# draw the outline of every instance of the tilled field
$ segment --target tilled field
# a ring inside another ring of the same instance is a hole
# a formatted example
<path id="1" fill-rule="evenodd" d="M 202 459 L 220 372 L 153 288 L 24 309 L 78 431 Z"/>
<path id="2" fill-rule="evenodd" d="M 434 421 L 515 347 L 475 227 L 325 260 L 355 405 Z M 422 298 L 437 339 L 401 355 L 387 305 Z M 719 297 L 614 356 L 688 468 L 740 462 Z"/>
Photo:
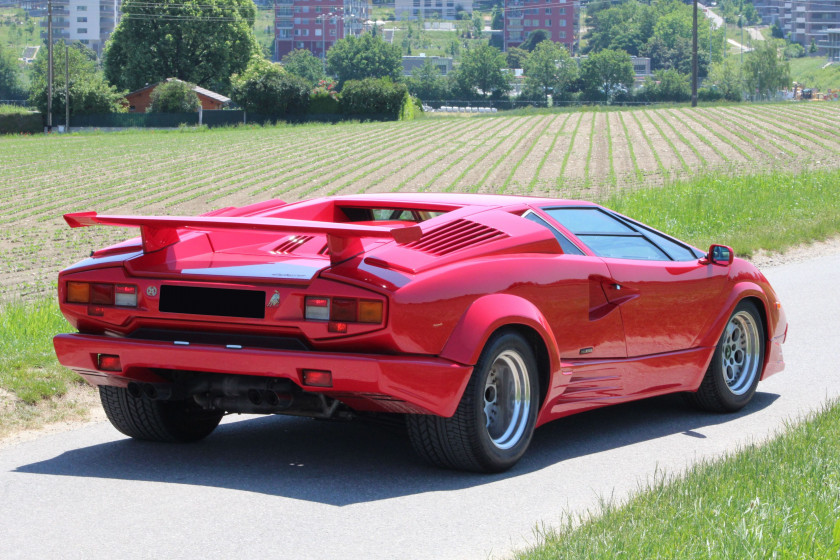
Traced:
<path id="1" fill-rule="evenodd" d="M 672 180 L 704 172 L 747 173 L 780 169 L 791 170 L 840 166 L 840 105 L 825 103 L 542 113 L 531 116 L 438 117 L 403 123 L 378 123 L 215 130 L 207 132 L 175 131 L 0 138 L 0 299 L 43 294 L 51 289 L 57 270 L 85 256 L 90 250 L 128 236 L 129 231 L 93 228 L 69 230 L 61 218 L 62 213 L 84 210 L 115 213 L 192 214 L 274 198 L 293 200 L 327 194 L 405 191 L 500 192 L 600 199 L 614 190 L 663 185 Z"/>

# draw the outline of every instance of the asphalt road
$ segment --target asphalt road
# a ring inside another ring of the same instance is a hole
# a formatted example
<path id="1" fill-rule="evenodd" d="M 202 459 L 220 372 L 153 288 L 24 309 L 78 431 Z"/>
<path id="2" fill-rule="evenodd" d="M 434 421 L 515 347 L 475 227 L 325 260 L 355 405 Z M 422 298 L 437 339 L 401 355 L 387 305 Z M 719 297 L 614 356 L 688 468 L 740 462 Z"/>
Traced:
<path id="1" fill-rule="evenodd" d="M 596 508 L 600 498 L 622 499 L 661 472 L 677 473 L 699 460 L 717 457 L 751 441 L 761 441 L 784 427 L 784 422 L 819 407 L 826 398 L 840 396 L 837 322 L 840 312 L 835 283 L 840 274 L 840 254 L 765 270 L 785 305 L 791 326 L 785 352 L 788 369 L 761 384 L 752 405 L 737 415 L 708 415 L 687 410 L 678 397 L 666 397 L 585 413 L 540 428 L 527 455 L 515 469 L 502 475 L 484 476 L 436 470 L 417 463 L 405 438 L 384 428 L 279 417 L 231 419 L 203 443 L 183 446 L 141 443 L 125 439 L 105 423 L 0 449 L 0 558 L 203 558 L 482 559 L 503 557 L 535 540 L 535 527 L 556 524 L 565 512 L 581 512 Z"/>

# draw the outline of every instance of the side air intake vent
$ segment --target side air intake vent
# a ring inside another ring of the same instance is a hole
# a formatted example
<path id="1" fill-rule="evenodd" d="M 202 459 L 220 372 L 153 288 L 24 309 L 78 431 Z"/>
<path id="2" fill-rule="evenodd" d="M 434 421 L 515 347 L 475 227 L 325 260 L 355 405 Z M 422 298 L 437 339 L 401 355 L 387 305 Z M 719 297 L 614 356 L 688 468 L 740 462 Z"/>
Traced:
<path id="1" fill-rule="evenodd" d="M 424 233 L 420 240 L 407 244 L 406 247 L 439 256 L 446 255 L 466 248 L 484 244 L 489 242 L 508 238 L 507 234 L 493 228 L 467 220 L 461 219 Z"/>
<path id="2" fill-rule="evenodd" d="M 279 254 L 288 254 L 292 253 L 304 244 L 314 238 L 312 236 L 294 235 L 289 237 L 273 250 L 274 253 Z"/>

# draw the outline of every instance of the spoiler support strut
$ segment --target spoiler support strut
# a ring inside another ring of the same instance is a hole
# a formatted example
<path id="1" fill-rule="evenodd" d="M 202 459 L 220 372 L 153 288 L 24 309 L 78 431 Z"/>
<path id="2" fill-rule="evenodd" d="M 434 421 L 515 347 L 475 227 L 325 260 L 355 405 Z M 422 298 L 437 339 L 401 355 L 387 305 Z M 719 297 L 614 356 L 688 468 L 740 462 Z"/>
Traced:
<path id="1" fill-rule="evenodd" d="M 391 238 L 401 245 L 418 240 L 423 233 L 418 225 L 394 228 L 375 226 L 263 217 L 195 217 L 173 216 L 162 217 L 148 216 L 99 215 L 95 212 L 66 213 L 63 217 L 71 228 L 99 225 L 140 228 L 143 251 L 149 253 L 163 249 L 180 241 L 179 230 L 212 231 L 227 229 L 326 234 L 330 255 L 330 262 L 335 265 L 363 252 L 361 238 Z"/>

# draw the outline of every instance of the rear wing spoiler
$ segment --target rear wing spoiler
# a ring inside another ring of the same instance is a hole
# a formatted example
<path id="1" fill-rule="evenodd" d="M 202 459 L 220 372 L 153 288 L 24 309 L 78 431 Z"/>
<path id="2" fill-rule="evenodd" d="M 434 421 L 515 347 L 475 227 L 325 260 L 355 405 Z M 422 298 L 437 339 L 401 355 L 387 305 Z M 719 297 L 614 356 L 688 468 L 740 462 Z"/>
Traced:
<path id="1" fill-rule="evenodd" d="M 418 225 L 402 227 L 388 227 L 264 217 L 222 217 L 142 216 L 98 215 L 95 211 L 64 214 L 65 220 L 71 228 L 99 225 L 140 228 L 143 251 L 147 253 L 163 249 L 180 241 L 179 230 L 209 231 L 224 230 L 247 230 L 326 234 L 332 264 L 336 264 L 363 252 L 361 238 L 379 238 L 392 239 L 401 245 L 418 240 L 423 233 Z"/>

